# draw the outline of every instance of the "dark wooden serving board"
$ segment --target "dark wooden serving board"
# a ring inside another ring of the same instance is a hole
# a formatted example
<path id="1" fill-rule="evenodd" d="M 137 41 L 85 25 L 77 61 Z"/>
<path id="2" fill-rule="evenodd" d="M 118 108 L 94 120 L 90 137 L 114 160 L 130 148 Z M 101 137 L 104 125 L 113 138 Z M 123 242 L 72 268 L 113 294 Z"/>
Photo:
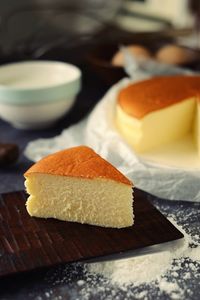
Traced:
<path id="1" fill-rule="evenodd" d="M 134 226 L 122 229 L 117 229 L 105 228 L 69 222 L 65 222 L 52 219 L 42 219 L 30 217 L 27 212 L 25 207 L 25 203 L 27 196 L 24 191 L 4 194 L 0 195 L 0 276 L 4 276 L 20 272 L 28 271 L 63 263 L 98 258 L 106 255 L 123 253 L 129 250 L 133 250 L 178 239 L 184 236 L 147 200 L 148 194 L 135 188 L 135 200 L 134 204 L 135 222 Z"/>

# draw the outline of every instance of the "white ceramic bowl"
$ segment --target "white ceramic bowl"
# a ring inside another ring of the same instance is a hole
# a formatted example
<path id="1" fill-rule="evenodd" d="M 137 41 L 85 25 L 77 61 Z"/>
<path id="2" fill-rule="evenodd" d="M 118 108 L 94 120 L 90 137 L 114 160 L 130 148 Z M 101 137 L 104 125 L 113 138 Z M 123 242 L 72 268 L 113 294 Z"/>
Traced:
<path id="1" fill-rule="evenodd" d="M 56 61 L 27 61 L 0 66 L 0 117 L 9 122 L 15 127 L 25 129 L 35 129 L 44 128 L 49 126 L 69 111 L 81 87 L 81 71 L 76 67 L 70 64 Z"/>

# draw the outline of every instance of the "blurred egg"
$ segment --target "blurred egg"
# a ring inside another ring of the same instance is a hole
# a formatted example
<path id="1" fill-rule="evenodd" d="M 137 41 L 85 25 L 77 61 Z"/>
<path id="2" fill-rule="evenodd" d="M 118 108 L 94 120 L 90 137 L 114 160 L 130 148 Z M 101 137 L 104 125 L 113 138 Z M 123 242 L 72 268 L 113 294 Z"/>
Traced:
<path id="1" fill-rule="evenodd" d="M 142 46 L 138 45 L 128 45 L 130 46 L 126 46 L 127 50 L 135 56 L 140 57 L 150 58 L 151 56 L 151 54 L 148 49 Z M 124 56 L 122 51 L 120 50 L 117 52 L 116 52 L 111 61 L 111 63 L 113 66 L 117 66 L 120 67 L 124 66 Z"/>
<path id="2" fill-rule="evenodd" d="M 197 59 L 199 55 L 194 51 L 183 47 L 171 44 L 172 45 L 167 45 L 159 49 L 156 54 L 155 58 L 160 62 L 168 64 L 173 64 L 177 65 L 186 64 L 191 62 Z"/>

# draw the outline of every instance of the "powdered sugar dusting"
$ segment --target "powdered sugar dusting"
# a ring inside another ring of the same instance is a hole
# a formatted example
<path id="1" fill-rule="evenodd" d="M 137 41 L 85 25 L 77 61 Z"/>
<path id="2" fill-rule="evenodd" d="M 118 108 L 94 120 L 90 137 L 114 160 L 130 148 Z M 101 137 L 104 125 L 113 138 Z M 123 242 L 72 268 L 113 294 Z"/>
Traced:
<path id="1" fill-rule="evenodd" d="M 189 255 L 188 255 L 193 261 L 197 261 L 200 262 L 200 247 L 194 247 L 196 248 L 192 248 L 189 252 Z"/>
<path id="2" fill-rule="evenodd" d="M 121 285 L 126 284 L 132 284 L 132 283 L 136 284 L 147 283 L 155 280 L 160 277 L 160 275 L 166 271 L 171 262 L 171 257 L 169 252 L 161 252 L 163 253 L 158 253 L 151 255 L 147 255 L 130 259 L 121 260 L 92 264 L 87 266 L 88 273 L 97 273 L 101 274 L 110 279 L 113 284 L 117 284 Z M 150 273 L 146 268 L 151 266 Z M 161 261 L 162 265 L 159 264 Z"/>
<path id="3" fill-rule="evenodd" d="M 174 245 L 172 245 L 168 251 L 128 259 L 98 263 L 91 264 L 87 266 L 87 271 L 90 273 L 100 274 L 107 278 L 113 285 L 124 286 L 128 287 L 129 285 L 138 286 L 142 284 L 150 284 L 153 286 L 158 286 L 161 294 L 162 293 L 169 295 L 171 299 L 182 299 L 184 296 L 184 289 L 178 283 L 176 279 L 179 279 L 180 272 L 184 272 L 183 276 L 184 280 L 191 279 L 190 270 L 198 277 L 198 270 L 200 267 L 198 263 L 200 256 L 200 246 L 195 240 L 194 244 L 192 237 L 188 234 L 170 218 L 170 220 L 184 235 L 184 239 Z M 185 263 L 185 271 L 181 268 Z M 139 297 L 144 294 L 138 293 Z M 168 281 L 170 277 L 171 281 Z"/>
<path id="4" fill-rule="evenodd" d="M 53 285 L 51 291 L 47 291 L 51 299 L 81 299 L 85 300 L 98 299 L 115 300 L 128 299 L 143 299 L 147 300 L 160 299 L 185 299 L 190 300 L 200 299 L 200 239 L 199 232 L 200 222 L 199 218 L 200 204 L 191 204 L 171 203 L 151 197 L 154 203 L 174 224 L 178 229 L 184 233 L 184 239 L 162 252 L 148 255 L 121 260 L 117 260 L 105 262 L 88 264 L 74 264 L 59 268 L 49 273 L 46 280 Z M 41 299 L 47 299 L 43 293 Z"/>

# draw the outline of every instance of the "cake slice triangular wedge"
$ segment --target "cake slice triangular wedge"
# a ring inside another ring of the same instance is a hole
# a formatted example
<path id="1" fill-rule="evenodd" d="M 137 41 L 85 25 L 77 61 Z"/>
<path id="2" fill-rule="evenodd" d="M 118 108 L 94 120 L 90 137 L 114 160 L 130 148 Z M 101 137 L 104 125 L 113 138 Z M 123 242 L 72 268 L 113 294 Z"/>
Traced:
<path id="1" fill-rule="evenodd" d="M 133 208 L 132 183 L 112 165 L 101 157 L 90 148 L 85 146 L 80 146 L 57 152 L 42 159 L 32 166 L 24 175 L 26 179 L 25 184 L 27 191 L 30 195 L 26 204 L 27 210 L 31 216 L 47 218 L 55 218 L 60 220 L 84 223 L 106 227 L 121 228 L 133 225 Z"/>

